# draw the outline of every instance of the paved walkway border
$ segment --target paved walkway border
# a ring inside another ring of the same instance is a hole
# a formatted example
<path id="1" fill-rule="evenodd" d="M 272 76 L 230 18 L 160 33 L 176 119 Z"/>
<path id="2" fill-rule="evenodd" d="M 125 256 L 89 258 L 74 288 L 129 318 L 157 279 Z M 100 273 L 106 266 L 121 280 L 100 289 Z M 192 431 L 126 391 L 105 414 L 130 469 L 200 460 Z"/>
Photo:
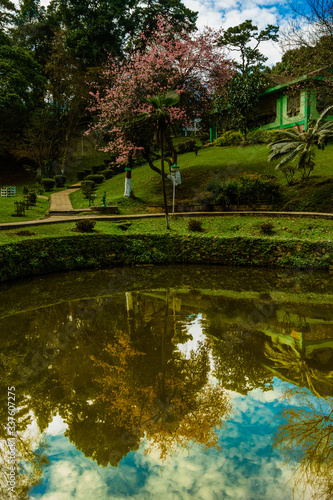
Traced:
<path id="1" fill-rule="evenodd" d="M 96 215 L 96 214 L 77 216 L 78 215 L 58 216 L 51 216 L 45 219 L 17 222 L 0 224 L 0 230 L 6 230 L 24 227 L 69 222 L 73 222 L 84 219 L 93 219 L 97 221 L 105 221 L 114 222 L 128 220 L 155 218 L 161 218 L 166 216 L 163 212 L 158 214 L 144 214 L 122 215 Z M 170 214 L 170 221 L 174 217 L 203 217 L 226 216 L 279 217 L 304 218 L 313 218 L 333 220 L 333 213 L 301 212 L 288 212 L 266 211 L 239 211 L 231 212 L 225 211 L 227 212 L 177 212 L 174 214 Z"/>

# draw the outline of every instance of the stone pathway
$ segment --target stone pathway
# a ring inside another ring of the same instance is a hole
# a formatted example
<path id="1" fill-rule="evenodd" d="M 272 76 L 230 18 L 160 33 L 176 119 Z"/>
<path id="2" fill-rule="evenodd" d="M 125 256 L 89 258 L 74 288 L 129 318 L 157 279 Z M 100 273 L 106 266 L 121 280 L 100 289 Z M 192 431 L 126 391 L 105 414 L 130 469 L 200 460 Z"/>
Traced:
<path id="1" fill-rule="evenodd" d="M 55 193 L 51 194 L 51 201 L 49 213 L 51 215 L 67 215 L 74 214 L 85 210 L 74 210 L 69 195 L 74 192 L 80 189 L 80 184 L 76 184 L 71 186 L 65 190 Z"/>
<path id="2" fill-rule="evenodd" d="M 83 218 L 87 218 L 102 221 L 108 221 L 112 222 L 128 220 L 129 221 L 138 219 L 159 218 L 165 217 L 164 213 L 154 214 L 115 215 L 99 215 L 93 214 L 77 216 L 72 209 L 73 215 L 53 215 L 48 218 L 44 219 L 0 224 L 0 230 L 14 229 L 24 227 L 58 223 L 76 221 Z M 251 212 L 242 211 L 240 212 L 181 212 L 173 214 L 176 217 L 197 217 L 232 216 L 247 216 L 278 217 L 285 216 L 297 218 L 316 218 L 333 220 L 333 213 L 299 212 L 269 212 L 257 211 Z M 173 215 L 170 213 L 170 221 L 172 222 Z M 82 209 L 76 210 L 82 213 Z"/>

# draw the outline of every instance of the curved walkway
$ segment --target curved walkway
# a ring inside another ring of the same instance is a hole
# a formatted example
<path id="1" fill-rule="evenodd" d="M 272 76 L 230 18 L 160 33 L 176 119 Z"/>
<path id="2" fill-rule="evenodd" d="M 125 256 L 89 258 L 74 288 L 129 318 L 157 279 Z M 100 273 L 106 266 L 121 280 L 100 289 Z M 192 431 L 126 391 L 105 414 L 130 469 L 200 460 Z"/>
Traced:
<path id="1" fill-rule="evenodd" d="M 99 215 L 93 214 L 80 216 L 74 215 L 60 216 L 62 215 L 48 217 L 50 218 L 44 219 L 0 224 L 0 230 L 5 230 L 31 226 L 77 221 L 83 218 L 92 219 L 100 221 L 108 221 L 112 222 L 119 221 L 152 218 L 161 218 L 165 216 L 164 212 L 158 214 L 145 214 L 123 215 Z M 252 212 L 248 211 L 240 211 L 238 212 L 178 212 L 174 214 L 170 214 L 170 220 L 173 216 L 180 217 L 199 217 L 226 216 L 281 217 L 282 216 L 300 218 L 316 218 L 333 220 L 333 214 L 326 213 L 306 212 L 270 212 L 256 211 Z"/>
<path id="2" fill-rule="evenodd" d="M 0 230 L 7 229 L 5 230 L 31 226 L 76 221 L 83 218 L 87 218 L 102 221 L 114 221 L 131 220 L 149 218 L 160 218 L 165 216 L 165 213 L 122 215 L 101 215 L 93 214 L 90 209 L 73 209 L 70 199 L 70 194 L 80 188 L 80 184 L 75 184 L 67 189 L 56 193 L 51 194 L 50 216 L 48 218 L 35 220 L 5 223 L 0 223 Z M 187 217 L 236 216 L 254 216 L 277 217 L 282 216 L 304 218 L 317 218 L 333 220 L 333 213 L 301 212 L 256 211 L 245 211 L 201 212 L 178 212 L 174 214 L 170 214 L 171 219 L 173 216 L 182 217 Z M 78 213 L 83 214 L 85 211 L 87 215 L 78 215 Z"/>

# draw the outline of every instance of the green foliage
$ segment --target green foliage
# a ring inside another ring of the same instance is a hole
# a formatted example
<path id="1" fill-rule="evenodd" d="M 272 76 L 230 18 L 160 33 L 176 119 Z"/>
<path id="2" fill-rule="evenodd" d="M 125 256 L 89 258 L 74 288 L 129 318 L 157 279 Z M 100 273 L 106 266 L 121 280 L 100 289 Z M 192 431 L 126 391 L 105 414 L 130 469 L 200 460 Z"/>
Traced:
<path id="1" fill-rule="evenodd" d="M 73 236 L 27 239 L 14 243 L 0 245 L 0 281 L 39 274 L 89 267 L 103 267 L 128 264 L 144 263 L 169 264 L 200 263 L 215 264 L 272 266 L 282 267 L 305 266 L 309 268 L 328 269 L 332 258 L 333 246 L 332 241 L 320 242 L 320 249 L 317 242 L 308 242 L 300 247 L 297 238 L 288 240 L 262 237 L 234 236 L 203 237 L 203 235 L 171 236 L 169 232 L 165 234 L 138 235 L 130 234 L 122 235 L 77 234 Z"/>
<path id="2" fill-rule="evenodd" d="M 258 203 L 262 201 L 277 201 L 280 195 L 280 185 L 275 177 L 257 174 L 245 174 L 217 183 L 212 180 L 206 185 L 206 190 L 211 193 L 211 201 L 212 201 L 227 208 L 231 205 L 239 204 Z"/>
<path id="3" fill-rule="evenodd" d="M 91 169 L 83 169 L 85 170 L 80 170 L 76 172 L 76 177 L 78 181 L 85 179 L 85 177 L 91 174 Z"/>
<path id="4" fill-rule="evenodd" d="M 219 137 L 214 141 L 214 145 L 217 146 L 236 146 L 240 145 L 243 141 L 243 137 L 241 133 L 237 131 L 232 130 L 226 132 Z"/>
<path id="5" fill-rule="evenodd" d="M 188 228 L 190 231 L 197 232 L 201 232 L 203 231 L 202 222 L 200 219 L 190 219 L 188 222 Z"/>
<path id="6" fill-rule="evenodd" d="M 95 174 L 101 173 L 101 171 L 105 169 L 105 165 L 95 165 L 91 167 L 92 173 Z"/>
<path id="7" fill-rule="evenodd" d="M 329 106 L 321 114 L 316 122 L 308 126 L 307 130 L 301 131 L 299 128 L 295 129 L 289 129 L 277 130 L 275 133 L 275 138 L 269 146 L 270 154 L 267 161 L 280 160 L 275 169 L 289 166 L 293 167 L 300 172 L 303 180 L 309 177 L 315 165 L 314 157 L 315 157 L 314 149 L 315 145 L 319 149 L 324 149 L 328 140 L 333 138 L 333 121 L 322 123 L 324 117 L 333 106 Z"/>
<path id="8" fill-rule="evenodd" d="M 258 33 L 258 27 L 252 24 L 252 20 L 247 20 L 236 26 L 228 28 L 223 34 L 220 39 L 220 45 L 239 52 L 241 57 L 241 62 L 235 61 L 235 64 L 242 74 L 250 71 L 254 66 L 263 70 L 263 63 L 268 59 L 257 49 L 260 43 L 271 40 L 273 41 L 277 41 L 279 28 L 277 26 L 269 25 Z"/>
<path id="9" fill-rule="evenodd" d="M 272 222 L 264 222 L 260 224 L 260 228 L 261 232 L 268 235 L 272 234 L 275 226 L 274 225 Z"/>
<path id="10" fill-rule="evenodd" d="M 29 205 L 34 206 L 36 206 L 37 198 L 37 193 L 33 190 L 32 190 L 27 193 L 27 194 Z"/>
<path id="11" fill-rule="evenodd" d="M 80 232 L 92 232 L 96 223 L 96 221 L 95 220 L 87 219 L 81 219 L 83 220 L 78 220 L 76 223 L 76 230 Z"/>
<path id="12" fill-rule="evenodd" d="M 103 170 L 102 171 L 101 169 L 100 174 L 103 175 L 106 180 L 111 179 L 114 175 L 114 174 L 113 170 L 109 169 L 109 168 Z"/>
<path id="13" fill-rule="evenodd" d="M 92 174 L 85 177 L 85 181 L 92 181 L 96 184 L 102 184 L 104 182 L 105 178 L 103 175 L 95 174 L 96 175 Z"/>
<path id="14" fill-rule="evenodd" d="M 267 130 L 257 129 L 250 131 L 247 135 L 246 142 L 251 145 L 258 144 L 267 144 L 271 143 L 274 139 L 275 135 L 275 131 Z"/>
<path id="15" fill-rule="evenodd" d="M 177 151 L 179 154 L 183 154 L 185 153 L 194 151 L 196 147 L 196 141 L 193 139 L 186 140 L 188 141 L 178 143 L 177 147 Z"/>
<path id="16" fill-rule="evenodd" d="M 41 183 L 43 186 L 45 190 L 45 191 L 49 191 L 53 190 L 54 187 L 56 183 L 55 179 L 49 178 L 43 178 L 42 180 L 41 178 Z"/>
<path id="17" fill-rule="evenodd" d="M 85 198 L 89 198 L 89 196 L 93 191 L 95 186 L 95 182 L 91 180 L 86 180 L 81 182 L 81 189 L 83 194 Z"/>
<path id="18" fill-rule="evenodd" d="M 64 186 L 66 181 L 66 177 L 63 175 L 56 175 L 54 178 L 56 185 L 56 187 L 62 187 Z"/>

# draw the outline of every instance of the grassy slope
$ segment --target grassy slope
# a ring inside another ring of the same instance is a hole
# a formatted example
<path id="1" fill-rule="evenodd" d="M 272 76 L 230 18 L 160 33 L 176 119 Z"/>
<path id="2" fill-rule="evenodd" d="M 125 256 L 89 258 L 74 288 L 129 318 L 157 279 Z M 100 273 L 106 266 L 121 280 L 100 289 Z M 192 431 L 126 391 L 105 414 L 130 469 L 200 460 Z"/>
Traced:
<path id="1" fill-rule="evenodd" d="M 317 151 L 315 170 L 309 182 L 303 185 L 287 186 L 283 174 L 275 169 L 275 165 L 267 162 L 268 151 L 266 145 L 261 145 L 242 147 L 213 147 L 200 150 L 197 157 L 193 152 L 178 156 L 178 162 L 182 177 L 182 185 L 177 188 L 176 201 L 185 201 L 200 202 L 204 186 L 209 178 L 215 177 L 221 179 L 234 176 L 242 172 L 257 172 L 261 174 L 275 175 L 284 187 L 284 198 L 279 209 L 318 211 L 333 211 L 333 164 L 332 160 L 333 144 L 331 144 L 323 151 Z M 161 181 L 159 176 L 146 165 L 134 169 L 132 173 L 132 188 L 137 200 L 124 199 L 123 195 L 124 187 L 124 174 L 117 175 L 97 188 L 96 205 L 100 205 L 105 190 L 107 197 L 107 205 L 118 204 L 122 213 L 135 213 L 146 212 L 146 205 L 162 205 Z M 88 202 L 79 191 L 72 194 L 72 200 L 74 208 L 88 207 Z M 172 200 L 172 186 L 168 181 L 168 199 Z"/>

